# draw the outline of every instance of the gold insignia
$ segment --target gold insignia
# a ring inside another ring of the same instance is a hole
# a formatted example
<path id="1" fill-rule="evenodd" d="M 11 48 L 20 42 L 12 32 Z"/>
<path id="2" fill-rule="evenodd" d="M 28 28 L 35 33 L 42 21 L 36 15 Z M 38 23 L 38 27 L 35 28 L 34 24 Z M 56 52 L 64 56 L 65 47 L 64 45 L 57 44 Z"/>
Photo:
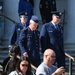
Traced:
<path id="1" fill-rule="evenodd" d="M 61 11 L 59 14 L 60 15 L 62 15 Z"/>
<path id="2" fill-rule="evenodd" d="M 27 15 L 27 12 L 25 12 L 25 15 Z"/>

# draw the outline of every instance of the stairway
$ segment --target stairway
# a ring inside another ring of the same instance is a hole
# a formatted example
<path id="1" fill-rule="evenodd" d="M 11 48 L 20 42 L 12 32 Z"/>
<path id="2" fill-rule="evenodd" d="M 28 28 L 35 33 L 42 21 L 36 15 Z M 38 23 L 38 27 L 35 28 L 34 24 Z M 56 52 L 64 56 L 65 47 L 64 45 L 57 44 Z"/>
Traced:
<path id="1" fill-rule="evenodd" d="M 0 64 L 1 62 L 2 64 L 4 60 L 4 59 L 8 57 L 8 51 L 9 53 L 8 46 L 8 40 L 4 38 L 1 40 L 0 39 Z M 0 65 L 0 71 L 2 71 L 2 67 L 1 64 Z"/>
<path id="2" fill-rule="evenodd" d="M 66 42 L 64 45 L 65 52 L 69 54 L 70 55 L 75 58 L 75 43 L 71 42 L 73 43 L 69 42 Z M 67 72 L 69 69 L 69 59 L 70 58 L 66 57 L 66 66 Z M 73 67 L 72 70 L 73 74 L 75 75 L 75 61 L 73 61 L 72 66 Z"/>
<path id="3" fill-rule="evenodd" d="M 4 62 L 3 61 L 8 55 L 9 50 L 8 49 L 8 38 L 5 38 L 1 40 L 0 43 L 0 62 Z M 75 57 L 75 43 L 67 42 L 65 43 L 64 44 L 64 48 L 66 53 L 67 53 L 73 57 Z M 69 69 L 69 59 L 70 58 L 66 57 L 66 70 L 68 73 Z M 75 75 L 75 62 L 73 62 L 73 69 L 72 70 L 74 74 Z"/>
<path id="4" fill-rule="evenodd" d="M 8 48 L 3 46 L 0 46 L 0 62 L 4 62 L 3 61 L 8 55 Z"/>
<path id="5" fill-rule="evenodd" d="M 3 61 L 8 55 L 9 50 L 8 49 L 8 38 L 3 38 L 0 42 L 0 62 L 4 62 Z"/>

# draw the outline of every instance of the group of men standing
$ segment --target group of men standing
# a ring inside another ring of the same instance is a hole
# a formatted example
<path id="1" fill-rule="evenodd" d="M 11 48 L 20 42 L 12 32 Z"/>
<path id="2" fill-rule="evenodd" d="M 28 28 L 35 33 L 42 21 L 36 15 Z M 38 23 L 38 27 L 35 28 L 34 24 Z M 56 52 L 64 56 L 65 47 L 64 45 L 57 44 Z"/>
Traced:
<path id="1" fill-rule="evenodd" d="M 11 45 L 15 43 L 15 44 L 19 45 L 19 46 L 21 50 L 21 55 L 28 56 L 30 60 L 30 61 L 34 66 L 38 67 L 40 65 L 41 61 L 39 51 L 40 53 L 40 48 L 41 46 L 41 50 L 43 54 L 45 50 L 49 48 L 53 49 L 55 51 L 56 55 L 56 61 L 58 65 L 58 67 L 64 66 L 65 68 L 65 57 L 63 43 L 63 29 L 61 25 L 59 25 L 61 18 L 62 14 L 63 13 L 59 12 L 56 11 L 52 13 L 52 21 L 49 22 L 44 24 L 42 27 L 41 31 L 39 33 L 38 29 L 39 23 L 39 19 L 36 15 L 32 15 L 30 19 L 28 18 L 29 14 L 28 12 L 24 11 L 19 13 L 20 23 L 16 23 L 13 28 L 12 31 L 12 32 L 9 42 L 9 47 L 11 47 Z M 27 23 L 28 21 L 29 19 L 29 23 Z"/>

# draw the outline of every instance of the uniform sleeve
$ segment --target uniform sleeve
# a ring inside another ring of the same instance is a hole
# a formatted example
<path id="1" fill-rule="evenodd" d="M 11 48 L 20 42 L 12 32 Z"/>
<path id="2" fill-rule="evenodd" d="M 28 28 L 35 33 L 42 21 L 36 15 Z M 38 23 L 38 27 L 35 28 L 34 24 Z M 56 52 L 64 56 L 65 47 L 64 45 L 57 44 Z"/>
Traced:
<path id="1" fill-rule="evenodd" d="M 9 41 L 9 46 L 10 46 L 16 42 L 17 36 L 16 25 L 14 25 L 12 29 L 12 31 Z"/>
<path id="2" fill-rule="evenodd" d="M 21 54 L 22 56 L 24 52 L 27 52 L 27 42 L 26 35 L 26 31 L 23 29 L 20 34 L 19 41 L 19 45 L 21 50 Z"/>
<path id="3" fill-rule="evenodd" d="M 20 0 L 18 4 L 18 13 L 22 12 L 23 10 L 23 0 Z"/>
<path id="4" fill-rule="evenodd" d="M 40 39 L 42 51 L 43 53 L 44 51 L 47 47 L 47 42 L 46 38 L 47 40 L 46 28 L 44 24 L 43 26 L 40 33 Z"/>

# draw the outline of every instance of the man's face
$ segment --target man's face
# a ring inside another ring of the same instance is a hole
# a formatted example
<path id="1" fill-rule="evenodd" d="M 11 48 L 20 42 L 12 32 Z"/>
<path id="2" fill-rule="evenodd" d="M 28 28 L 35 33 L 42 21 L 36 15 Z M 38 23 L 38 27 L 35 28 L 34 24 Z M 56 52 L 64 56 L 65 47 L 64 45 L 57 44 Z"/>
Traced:
<path id="1" fill-rule="evenodd" d="M 38 23 L 37 23 L 33 21 L 32 20 L 31 26 L 32 24 L 32 29 L 35 30 L 37 29 L 38 25 Z"/>
<path id="2" fill-rule="evenodd" d="M 52 18 L 54 23 L 58 24 L 60 22 L 61 18 L 55 15 L 53 15 Z"/>
<path id="3" fill-rule="evenodd" d="M 47 55 L 47 59 L 50 65 L 53 64 L 54 64 L 56 57 L 55 53 L 51 53 Z"/>
<path id="4" fill-rule="evenodd" d="M 24 15 L 20 15 L 20 20 L 22 24 L 26 24 L 26 23 L 28 19 L 28 17 Z"/>

